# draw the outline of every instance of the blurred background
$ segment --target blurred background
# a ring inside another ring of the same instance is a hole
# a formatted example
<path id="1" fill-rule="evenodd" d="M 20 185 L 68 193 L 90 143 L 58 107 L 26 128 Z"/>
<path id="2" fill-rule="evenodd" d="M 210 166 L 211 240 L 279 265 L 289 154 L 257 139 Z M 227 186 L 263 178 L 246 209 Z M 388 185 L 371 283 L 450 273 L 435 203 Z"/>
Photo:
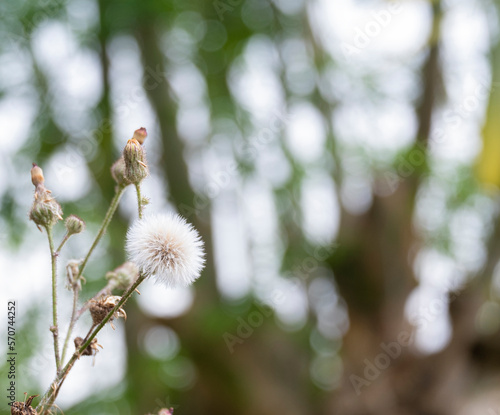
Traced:
<path id="1" fill-rule="evenodd" d="M 136 128 L 145 126 L 150 134 L 145 142 L 151 173 L 142 190 L 152 200 L 146 212 L 178 211 L 199 229 L 207 246 L 207 267 L 193 287 L 171 291 L 148 280 L 127 307 L 128 320 L 107 328 L 97 337 L 104 348 L 95 358 L 81 358 L 65 383 L 57 403 L 68 414 L 143 414 L 174 406 L 175 414 L 290 414 L 395 415 L 500 414 L 500 221 L 498 208 L 500 177 L 500 60 L 498 2 L 491 0 L 343 0 L 221 0 L 207 1 L 147 0 L 8 0 L 0 3 L 0 123 L 2 130 L 0 152 L 0 257 L 2 310 L 9 299 L 17 300 L 17 398 L 45 391 L 54 375 L 50 317 L 50 260 L 46 238 L 26 216 L 32 202 L 31 162 L 44 168 L 46 183 L 62 206 L 65 216 L 75 213 L 87 222 L 86 233 L 72 237 L 59 261 L 60 322 L 66 331 L 72 294 L 63 287 L 65 262 L 85 256 L 114 193 L 109 169 Z M 105 285 L 104 274 L 124 262 L 125 231 L 137 214 L 134 188 L 128 189 L 105 237 L 86 269 L 82 299 L 87 299 Z M 86 314 L 79 322 L 74 335 L 86 334 L 91 318 Z M 6 361 L 2 359 L 1 390 L 7 386 Z M 7 341 L 2 335 L 0 351 L 5 356 Z M 65 229 L 60 223 L 55 233 L 59 239 Z M 2 398 L 1 410 L 7 412 L 7 400 Z"/>

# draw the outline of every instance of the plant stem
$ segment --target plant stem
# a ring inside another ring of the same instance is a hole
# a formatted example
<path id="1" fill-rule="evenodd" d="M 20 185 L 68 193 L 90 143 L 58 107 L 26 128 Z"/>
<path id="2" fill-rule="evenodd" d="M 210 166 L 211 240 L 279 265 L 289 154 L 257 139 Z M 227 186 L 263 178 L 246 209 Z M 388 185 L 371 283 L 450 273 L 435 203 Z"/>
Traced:
<path id="1" fill-rule="evenodd" d="M 95 329 L 90 336 L 87 336 L 84 344 L 76 351 L 68 362 L 60 372 L 59 372 L 49 388 L 44 395 L 36 409 L 38 414 L 43 415 L 47 414 L 55 400 L 64 381 L 72 367 L 78 358 L 85 350 L 100 331 L 120 307 L 122 307 L 130 297 L 138 286 L 143 282 L 147 275 L 140 274 L 139 276 L 132 286 L 125 292 L 120 300 L 114 308 L 110 311 L 99 325 Z M 47 404 L 46 408 L 43 407 Z"/>
<path id="2" fill-rule="evenodd" d="M 80 278 L 87 263 L 93 251 L 104 234 L 119 204 L 119 202 L 124 191 L 125 187 L 121 186 L 117 188 L 117 189 L 96 237 L 93 242 L 87 254 L 80 267 L 76 280 Z M 77 313 L 77 302 L 79 293 L 77 287 L 73 287 L 73 306 L 71 318 L 64 344 L 62 355 L 62 361 L 64 364 L 64 360 L 71 335 L 77 320 L 83 312 Z M 59 251 L 69 237 L 70 235 L 66 234 L 58 250 Z"/>
<path id="3" fill-rule="evenodd" d="M 112 200 L 102 224 L 100 228 L 98 233 L 80 267 L 77 279 L 81 276 L 92 253 L 95 248 L 104 234 L 118 206 L 120 199 L 123 194 L 125 187 L 119 185 Z"/>
<path id="4" fill-rule="evenodd" d="M 52 331 L 54 339 L 54 348 L 56 367 L 57 372 L 59 375 L 61 368 L 59 345 L 58 322 L 57 311 L 57 255 L 54 249 L 53 237 L 52 230 L 52 226 L 46 226 L 51 256 L 52 274 L 52 300 L 53 322 L 52 327 L 49 329 Z"/>
<path id="5" fill-rule="evenodd" d="M 141 193 L 140 187 L 140 183 L 136 183 L 138 184 L 135 184 L 137 196 L 138 204 L 138 211 L 139 219 L 142 219 L 143 213 L 143 207 Z"/>
<path id="6" fill-rule="evenodd" d="M 71 235 L 67 232 L 66 233 L 64 237 L 56 251 L 56 254 L 59 254 L 63 246 L 67 241 Z"/>
<path id="7" fill-rule="evenodd" d="M 62 350 L 61 363 L 64 364 L 66 354 L 67 350 L 72 331 L 76 323 L 77 317 L 76 319 L 77 309 L 77 304 L 79 292 L 78 285 L 76 284 L 72 287 L 73 289 L 73 302 L 71 318 L 70 323 Z"/>

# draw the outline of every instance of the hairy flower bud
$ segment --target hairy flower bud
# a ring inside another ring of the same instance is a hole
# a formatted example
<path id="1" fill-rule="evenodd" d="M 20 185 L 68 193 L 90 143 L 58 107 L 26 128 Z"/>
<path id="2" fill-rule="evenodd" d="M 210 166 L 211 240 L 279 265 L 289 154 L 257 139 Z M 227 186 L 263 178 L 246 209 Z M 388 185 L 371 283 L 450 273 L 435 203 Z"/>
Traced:
<path id="1" fill-rule="evenodd" d="M 136 139 L 132 138 L 133 139 L 128 140 L 127 144 L 124 149 L 123 153 L 123 157 L 125 162 L 125 177 L 130 183 L 137 184 L 141 182 L 148 174 L 148 168 L 146 162 L 146 158 L 144 149 L 141 145 Z"/>
<path id="2" fill-rule="evenodd" d="M 77 234 L 82 232 L 85 228 L 85 222 L 81 219 L 75 215 L 71 215 L 66 219 L 65 224 L 66 228 L 69 235 Z"/>
<path id="3" fill-rule="evenodd" d="M 40 226 L 48 227 L 52 227 L 58 220 L 62 220 L 62 210 L 60 206 L 54 198 L 52 198 L 50 190 L 46 189 L 44 185 L 43 170 L 34 163 L 31 171 L 32 181 L 35 186 L 34 201 L 33 205 L 29 213 L 29 218 L 34 221 L 40 230 Z"/>
<path id="4" fill-rule="evenodd" d="M 120 186 L 127 186 L 131 182 L 126 178 L 125 173 L 126 167 L 125 162 L 123 157 L 120 157 L 111 167 L 111 174 L 116 183 Z"/>
<path id="5" fill-rule="evenodd" d="M 33 166 L 31 170 L 31 177 L 33 185 L 36 187 L 41 184 L 43 185 L 44 181 L 43 171 L 42 170 L 37 164 L 33 163 L 32 164 Z"/>
<path id="6" fill-rule="evenodd" d="M 106 278 L 109 280 L 112 285 L 112 289 L 116 289 L 123 290 L 127 289 L 137 278 L 139 274 L 139 270 L 135 264 L 131 262 L 126 262 L 112 271 L 111 271 L 106 274 Z"/>
<path id="7" fill-rule="evenodd" d="M 146 128 L 142 127 L 134 131 L 133 138 L 134 139 L 135 139 L 142 145 L 144 142 L 147 136 L 147 133 Z"/>

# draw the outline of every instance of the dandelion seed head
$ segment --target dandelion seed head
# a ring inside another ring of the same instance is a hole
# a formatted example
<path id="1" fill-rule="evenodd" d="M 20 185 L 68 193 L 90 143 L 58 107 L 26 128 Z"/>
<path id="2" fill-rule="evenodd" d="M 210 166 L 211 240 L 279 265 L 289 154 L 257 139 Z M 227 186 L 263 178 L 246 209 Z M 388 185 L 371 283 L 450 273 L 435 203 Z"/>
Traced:
<path id="1" fill-rule="evenodd" d="M 134 262 L 143 273 L 153 276 L 156 280 L 170 287 L 185 286 L 192 284 L 199 276 L 204 266 L 204 254 L 203 243 L 196 229 L 183 218 L 175 214 L 167 214 L 165 215 L 151 215 L 136 221 L 128 231 L 127 236 L 126 248 L 130 261 Z"/>

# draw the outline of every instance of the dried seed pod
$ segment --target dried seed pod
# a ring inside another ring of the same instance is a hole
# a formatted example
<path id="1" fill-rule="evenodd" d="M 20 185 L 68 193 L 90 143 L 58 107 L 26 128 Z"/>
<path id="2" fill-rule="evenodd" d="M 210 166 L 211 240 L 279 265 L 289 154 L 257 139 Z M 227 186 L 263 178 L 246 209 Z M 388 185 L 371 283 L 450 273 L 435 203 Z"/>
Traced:
<path id="1" fill-rule="evenodd" d="M 11 406 L 11 415 L 36 415 L 36 411 L 35 410 L 31 405 L 32 401 L 36 397 L 40 395 L 34 395 L 27 398 L 25 402 L 14 402 Z"/>
<path id="2" fill-rule="evenodd" d="M 118 303 L 122 298 L 118 296 L 106 296 L 108 297 L 103 297 L 97 300 L 92 300 L 89 308 L 93 321 L 94 325 L 100 324 L 108 314 Z M 125 319 L 127 318 L 125 311 L 120 307 L 109 320 L 113 329 L 114 329 L 114 325 L 110 322 L 116 318 L 122 317 Z"/>
<path id="3" fill-rule="evenodd" d="M 97 338 L 94 338 L 84 351 L 80 354 L 83 356 L 95 356 L 99 351 L 100 350 L 96 347 L 98 346 L 102 348 L 103 348 L 101 344 L 96 343 L 98 342 Z M 76 337 L 74 340 L 75 348 L 78 351 L 84 343 L 84 339 L 80 337 Z"/>

